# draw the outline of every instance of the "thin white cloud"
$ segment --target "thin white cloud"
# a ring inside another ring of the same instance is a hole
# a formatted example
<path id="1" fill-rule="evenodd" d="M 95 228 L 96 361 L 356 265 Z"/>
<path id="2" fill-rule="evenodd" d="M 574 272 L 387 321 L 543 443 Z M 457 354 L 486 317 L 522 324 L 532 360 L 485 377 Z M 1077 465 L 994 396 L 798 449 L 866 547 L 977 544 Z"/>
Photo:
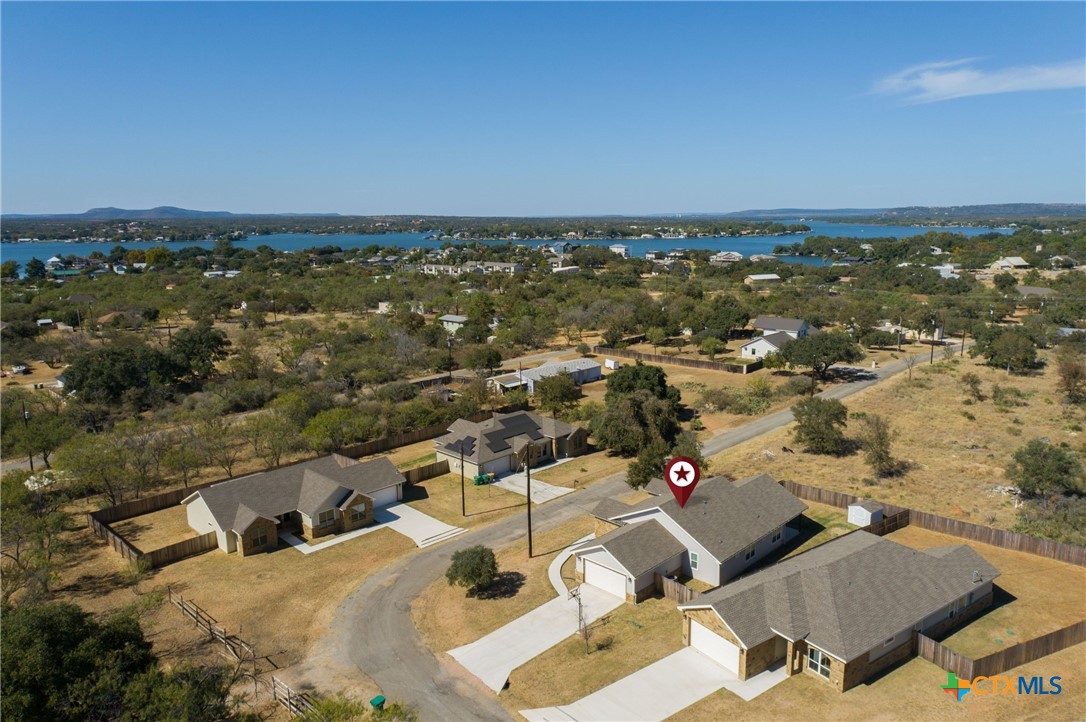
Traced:
<path id="1" fill-rule="evenodd" d="M 903 96 L 905 101 L 913 103 L 929 103 L 971 96 L 1017 92 L 1077 88 L 1086 87 L 1086 59 L 1046 65 L 1035 65 L 989 70 L 976 68 L 977 58 L 967 58 L 957 60 L 931 63 L 913 66 L 875 82 L 872 92 L 881 94 Z"/>

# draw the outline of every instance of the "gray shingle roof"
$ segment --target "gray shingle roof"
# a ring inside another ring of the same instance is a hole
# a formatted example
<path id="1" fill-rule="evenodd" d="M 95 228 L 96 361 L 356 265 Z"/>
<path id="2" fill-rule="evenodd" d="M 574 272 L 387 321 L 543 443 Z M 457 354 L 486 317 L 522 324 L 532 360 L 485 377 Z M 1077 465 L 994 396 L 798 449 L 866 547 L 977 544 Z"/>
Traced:
<path id="1" fill-rule="evenodd" d="M 863 531 L 856 531 L 706 594 L 694 602 L 679 606 L 683 609 L 712 607 L 748 649 L 779 633 L 793 640 L 804 639 L 846 663 L 999 576 L 999 572 L 968 545 L 935 548 L 921 552 Z"/>
<path id="2" fill-rule="evenodd" d="M 633 523 L 617 528 L 578 548 L 577 554 L 596 548 L 603 547 L 632 576 L 636 578 L 685 551 L 685 547 L 656 520 L 648 520 L 643 522 Z"/>
<path id="3" fill-rule="evenodd" d="M 753 338 L 752 340 L 743 346 L 748 346 L 760 340 L 764 340 L 770 344 L 775 348 L 780 349 L 786 342 L 794 340 L 787 332 L 780 331 L 763 336 Z"/>
<path id="4" fill-rule="evenodd" d="M 798 333 L 806 321 L 800 319 L 766 316 L 758 316 L 753 323 L 754 328 L 760 330 L 789 331 Z"/>
<path id="5" fill-rule="evenodd" d="M 497 415 L 483 422 L 472 422 L 462 419 L 456 420 L 449 428 L 449 433 L 434 441 L 437 448 L 451 454 L 459 454 L 462 440 L 465 459 L 477 464 L 485 463 L 515 453 L 514 439 L 521 436 L 536 442 L 549 438 L 566 438 L 579 429 L 567 423 L 525 411 Z"/>
<path id="6" fill-rule="evenodd" d="M 720 562 L 725 561 L 805 511 L 807 506 L 786 490 L 768 474 L 762 474 L 733 482 L 720 476 L 701 480 L 683 509 L 669 493 L 628 506 L 624 512 L 606 518 L 610 519 L 658 507 L 703 546 Z"/>
<path id="7" fill-rule="evenodd" d="M 346 457 L 331 455 L 314 460 L 219 483 L 195 492 L 206 504 L 220 529 L 242 532 L 257 518 L 273 519 L 278 515 L 298 510 L 310 517 L 340 504 L 356 493 L 369 494 L 405 482 L 404 477 L 385 456 L 361 463 Z"/>

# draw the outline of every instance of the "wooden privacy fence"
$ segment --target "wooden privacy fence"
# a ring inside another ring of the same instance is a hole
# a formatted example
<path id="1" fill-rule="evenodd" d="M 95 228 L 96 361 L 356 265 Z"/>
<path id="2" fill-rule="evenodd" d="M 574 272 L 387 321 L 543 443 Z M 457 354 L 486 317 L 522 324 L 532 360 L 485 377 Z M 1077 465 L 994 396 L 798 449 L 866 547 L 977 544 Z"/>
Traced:
<path id="1" fill-rule="evenodd" d="M 109 524 L 96 517 L 97 512 L 91 512 L 87 514 L 88 524 L 96 536 L 104 540 L 117 552 L 124 558 L 136 562 L 144 556 L 140 550 L 113 531 Z"/>
<path id="2" fill-rule="evenodd" d="M 439 460 L 426 465 L 411 469 L 402 472 L 406 480 L 406 485 L 412 485 L 425 480 L 449 473 L 449 464 L 447 460 Z"/>
<path id="3" fill-rule="evenodd" d="M 375 454 L 391 449 L 435 438 L 446 433 L 451 422 L 442 422 L 413 431 L 393 435 L 345 447 L 338 452 L 343 455 L 358 458 Z M 505 407 L 496 411 L 482 411 L 465 417 L 468 421 L 477 422 L 488 420 L 496 414 L 528 409 L 527 404 L 518 404 Z"/>
<path id="4" fill-rule="evenodd" d="M 152 568 L 157 568 L 216 549 L 218 545 L 216 533 L 212 531 L 196 537 L 191 538 L 147 552 L 144 556 L 149 562 Z"/>
<path id="5" fill-rule="evenodd" d="M 928 513 L 912 510 L 910 514 L 910 524 L 926 529 L 1004 548 L 1028 553 L 1086 567 L 1086 548 L 1056 542 L 1010 531 L 992 528 L 958 520 L 951 519 Z"/>
<path id="6" fill-rule="evenodd" d="M 601 346 L 592 346 L 592 353 L 653 363 L 669 364 L 692 368 L 722 371 L 733 373 L 746 374 L 759 370 L 763 367 L 763 361 L 757 360 L 748 364 L 734 363 L 732 364 L 721 362 L 653 354 L 649 354 L 623 349 L 617 349 Z"/>
<path id="7" fill-rule="evenodd" d="M 655 574 L 655 581 L 656 589 L 667 599 L 674 601 L 678 604 L 683 604 L 692 601 L 700 596 L 700 593 L 686 586 L 675 580 L 666 577 L 659 574 Z"/>
<path id="8" fill-rule="evenodd" d="M 910 525 L 937 532 L 1003 548 L 1022 552 L 1081 566 L 1086 566 L 1086 548 L 1057 542 L 1006 530 L 998 529 L 880 502 L 886 512 L 884 520 L 865 528 L 869 532 L 883 535 Z M 861 497 L 784 480 L 780 482 L 785 489 L 799 498 L 842 508 L 862 499 Z"/>
<path id="9" fill-rule="evenodd" d="M 923 634 L 917 634 L 917 655 L 944 670 L 956 674 L 960 679 L 971 680 L 974 675 L 974 660 L 950 649 Z"/>
<path id="10" fill-rule="evenodd" d="M 975 659 L 954 651 L 923 634 L 917 634 L 917 655 L 949 672 L 955 673 L 959 678 L 970 680 L 978 676 L 994 676 L 1086 641 L 1086 621 L 1081 621 L 1042 636 L 1016 644 L 1000 651 Z"/>

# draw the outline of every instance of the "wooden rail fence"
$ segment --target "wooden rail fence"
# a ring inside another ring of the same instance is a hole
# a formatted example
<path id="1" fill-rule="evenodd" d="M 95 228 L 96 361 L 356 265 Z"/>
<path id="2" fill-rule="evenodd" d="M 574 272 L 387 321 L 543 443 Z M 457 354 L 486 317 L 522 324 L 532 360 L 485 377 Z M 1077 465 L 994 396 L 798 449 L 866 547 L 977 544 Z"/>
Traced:
<path id="1" fill-rule="evenodd" d="M 667 599 L 674 601 L 678 604 L 685 604 L 699 597 L 700 593 L 690 588 L 675 580 L 673 580 L 659 574 L 655 574 L 655 583 L 657 591 Z"/>
<path id="2" fill-rule="evenodd" d="M 274 700 L 284 707 L 293 715 L 298 716 L 316 711 L 312 701 L 308 695 L 296 692 L 274 675 L 271 675 L 271 691 Z"/>
<path id="3" fill-rule="evenodd" d="M 184 599 L 182 594 L 176 594 L 168 586 L 168 599 L 172 603 L 202 631 L 215 641 L 221 643 L 226 651 L 235 659 L 239 661 L 251 661 L 257 659 L 252 646 L 235 635 L 228 634 L 223 626 L 218 624 L 216 620 L 194 602 Z"/>
<path id="4" fill-rule="evenodd" d="M 917 634 L 917 655 L 962 679 L 970 680 L 978 676 L 993 676 L 1036 660 L 1086 641 L 1086 621 L 1081 621 L 1042 636 L 1016 644 L 1000 651 L 975 659 L 950 649 L 923 634 Z"/>
<path id="5" fill-rule="evenodd" d="M 722 371 L 731 373 L 748 374 L 763 368 L 763 362 L 758 360 L 748 364 L 719 362 L 697 359 L 689 359 L 684 357 L 649 354 L 623 349 L 618 349 L 602 346 L 593 346 L 591 351 L 595 354 L 631 359 L 652 363 L 669 364 L 692 368 Z"/>

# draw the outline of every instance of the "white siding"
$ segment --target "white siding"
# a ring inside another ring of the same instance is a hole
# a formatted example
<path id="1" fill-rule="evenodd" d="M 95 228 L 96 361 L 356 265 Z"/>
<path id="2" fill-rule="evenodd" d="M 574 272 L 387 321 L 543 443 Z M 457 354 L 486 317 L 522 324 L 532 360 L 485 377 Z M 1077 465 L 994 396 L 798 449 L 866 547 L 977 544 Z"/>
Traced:
<path id="1" fill-rule="evenodd" d="M 745 358 L 755 358 L 759 359 L 772 352 L 776 352 L 778 349 L 768 342 L 761 338 L 752 341 L 741 348 L 741 356 Z"/>
<path id="2" fill-rule="evenodd" d="M 720 586 L 720 561 L 715 559 L 712 554 L 692 537 L 670 517 L 657 509 L 653 509 L 629 515 L 625 515 L 621 518 L 627 522 L 641 521 L 654 519 L 661 523 L 667 531 L 673 535 L 687 550 L 698 554 L 699 564 L 697 570 L 691 570 L 689 562 L 689 555 L 683 555 L 682 569 L 683 573 L 713 586 Z"/>
<path id="3" fill-rule="evenodd" d="M 749 561 L 744 558 L 746 549 L 742 550 L 734 556 L 722 563 L 720 573 L 720 584 L 724 583 L 759 563 L 762 558 L 775 551 L 787 543 L 798 534 L 798 530 L 789 527 L 785 525 L 782 529 L 781 539 L 772 543 L 773 531 L 760 539 L 755 544 L 755 554 Z"/>
<path id="4" fill-rule="evenodd" d="M 215 531 L 219 548 L 225 551 L 231 551 L 227 532 L 218 527 L 204 499 L 198 496 L 197 498 L 185 505 L 188 525 L 199 534 L 204 534 L 210 531 Z"/>
<path id="5" fill-rule="evenodd" d="M 681 572 L 686 554 L 686 552 L 681 552 L 672 558 L 634 580 L 634 593 L 638 592 L 655 584 L 655 574 L 666 576 Z"/>
<path id="6" fill-rule="evenodd" d="M 585 583 L 597 588 L 625 599 L 631 583 L 625 573 L 608 567 L 586 558 L 582 563 L 584 571 L 584 579 Z"/>

